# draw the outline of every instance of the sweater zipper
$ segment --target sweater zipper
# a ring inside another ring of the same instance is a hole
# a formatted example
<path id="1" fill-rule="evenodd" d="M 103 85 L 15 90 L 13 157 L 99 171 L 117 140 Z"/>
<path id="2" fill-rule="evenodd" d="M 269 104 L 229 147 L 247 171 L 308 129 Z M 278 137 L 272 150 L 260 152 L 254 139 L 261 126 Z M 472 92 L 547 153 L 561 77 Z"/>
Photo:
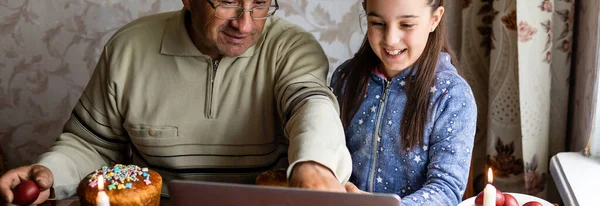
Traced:
<path id="1" fill-rule="evenodd" d="M 214 119 L 213 108 L 213 101 L 214 89 L 216 74 L 220 61 L 218 60 L 213 60 L 212 65 L 212 70 L 209 71 L 209 77 L 211 80 L 208 90 L 206 106 L 206 113 L 207 119 Z"/>
<path id="2" fill-rule="evenodd" d="M 375 127 L 375 129 L 373 141 L 373 162 L 370 174 L 370 177 L 369 192 L 373 192 L 375 178 L 376 164 L 377 166 L 378 143 L 380 138 L 379 134 L 379 130 L 380 128 L 382 115 L 385 107 L 385 103 L 388 93 L 390 86 L 391 81 L 384 80 L 385 82 L 385 88 L 383 96 L 380 101 L 381 105 L 379 109 L 377 120 Z"/>

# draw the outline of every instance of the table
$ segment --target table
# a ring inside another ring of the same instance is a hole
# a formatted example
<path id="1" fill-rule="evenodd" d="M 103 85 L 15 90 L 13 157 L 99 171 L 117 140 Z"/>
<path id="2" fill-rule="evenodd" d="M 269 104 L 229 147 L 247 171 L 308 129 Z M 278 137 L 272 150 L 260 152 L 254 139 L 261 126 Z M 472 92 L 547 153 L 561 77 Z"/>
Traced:
<path id="1" fill-rule="evenodd" d="M 598 186 L 600 186 L 600 157 L 586 157 L 578 152 L 562 152 L 552 157 L 550 163 L 550 172 L 555 182 L 563 202 L 564 202 L 565 206 L 588 205 L 599 205 L 598 200 Z"/>
<path id="2" fill-rule="evenodd" d="M 40 205 L 41 206 L 78 206 L 80 205 L 79 201 L 77 197 L 73 197 L 63 200 L 55 200 L 47 201 Z M 161 198 L 161 206 L 170 206 L 172 205 L 169 198 Z"/>
<path id="3" fill-rule="evenodd" d="M 516 193 L 506 193 L 504 194 L 509 194 L 513 196 L 517 201 L 520 205 L 524 204 L 531 201 L 536 201 L 540 203 L 544 206 L 556 206 L 547 201 L 534 196 L 524 194 Z M 476 196 L 474 196 L 458 204 L 457 206 L 475 206 L 475 202 Z"/>

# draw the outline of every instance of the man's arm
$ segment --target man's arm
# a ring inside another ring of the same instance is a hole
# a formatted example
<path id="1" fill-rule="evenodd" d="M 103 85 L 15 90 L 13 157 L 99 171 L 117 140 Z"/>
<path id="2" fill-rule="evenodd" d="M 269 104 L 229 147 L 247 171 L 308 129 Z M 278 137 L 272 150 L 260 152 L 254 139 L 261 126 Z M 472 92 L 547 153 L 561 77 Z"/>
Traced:
<path id="1" fill-rule="evenodd" d="M 118 108 L 118 102 L 115 91 L 115 86 L 111 81 L 109 67 L 110 63 L 106 47 L 85 90 L 73 110 L 71 116 L 65 125 L 63 132 L 48 152 L 42 154 L 37 164 L 48 167 L 53 174 L 55 197 L 50 198 L 63 199 L 75 195 L 78 184 L 84 176 L 104 165 L 113 164 L 121 161 L 123 152 L 127 147 L 126 133 L 122 126 L 122 118 Z"/>
<path id="2" fill-rule="evenodd" d="M 288 179 L 299 163 L 306 164 L 317 167 L 324 167 L 334 174 L 339 183 L 344 183 L 349 179 L 351 171 L 351 162 L 350 155 L 346 146 L 343 128 L 339 118 L 337 100 L 331 91 L 326 85 L 326 77 L 328 70 L 328 61 L 321 47 L 311 34 L 304 32 L 295 31 L 284 32 L 285 42 L 282 47 L 284 51 L 279 52 L 285 55 L 280 57 L 277 83 L 274 94 L 277 98 L 277 109 L 283 122 L 285 134 L 290 139 Z"/>

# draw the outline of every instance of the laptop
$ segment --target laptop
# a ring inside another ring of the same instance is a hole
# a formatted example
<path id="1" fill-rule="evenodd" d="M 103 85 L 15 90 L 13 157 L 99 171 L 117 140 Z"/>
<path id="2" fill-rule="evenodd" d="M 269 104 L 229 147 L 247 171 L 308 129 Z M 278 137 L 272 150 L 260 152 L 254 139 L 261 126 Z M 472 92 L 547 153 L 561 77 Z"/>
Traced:
<path id="1" fill-rule="evenodd" d="M 388 206 L 400 206 L 400 197 L 395 194 L 369 194 L 343 193 L 319 191 L 296 188 L 277 187 L 226 183 L 206 182 L 183 180 L 172 180 L 168 185 L 170 196 L 170 202 L 178 206 L 206 205 L 215 206 L 322 206 L 363 206 L 367 205 Z"/>

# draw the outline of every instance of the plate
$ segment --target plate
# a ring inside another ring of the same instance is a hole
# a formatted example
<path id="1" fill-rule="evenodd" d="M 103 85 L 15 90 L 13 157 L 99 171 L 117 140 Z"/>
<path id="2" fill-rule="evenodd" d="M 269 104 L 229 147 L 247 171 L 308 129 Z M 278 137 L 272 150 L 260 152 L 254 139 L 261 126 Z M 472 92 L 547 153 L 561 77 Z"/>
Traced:
<path id="1" fill-rule="evenodd" d="M 547 206 L 554 206 L 554 205 L 547 201 L 537 197 L 529 195 L 517 193 L 503 193 L 505 194 L 509 194 L 515 197 L 520 206 L 530 201 L 536 201 L 541 203 L 542 205 Z M 475 204 L 475 200 L 476 196 L 474 196 L 458 204 L 457 206 L 474 206 Z"/>

